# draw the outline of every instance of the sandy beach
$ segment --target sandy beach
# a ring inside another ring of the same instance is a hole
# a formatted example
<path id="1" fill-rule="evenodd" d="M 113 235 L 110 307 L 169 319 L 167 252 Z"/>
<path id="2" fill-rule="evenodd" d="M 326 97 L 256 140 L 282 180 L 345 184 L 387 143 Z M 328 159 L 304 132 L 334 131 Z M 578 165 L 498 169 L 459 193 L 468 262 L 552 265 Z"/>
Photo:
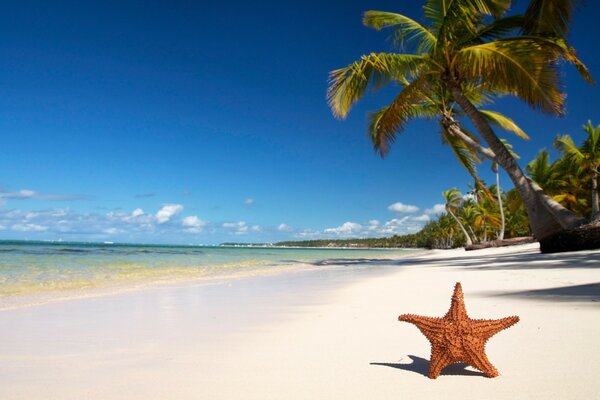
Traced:
<path id="1" fill-rule="evenodd" d="M 600 267 L 600 251 L 539 255 L 537 244 L 467 252 L 463 250 L 435 251 L 394 261 L 362 261 L 365 266 L 346 272 L 339 268 L 231 280 L 210 284 L 181 284 L 93 298 L 81 298 L 0 312 L 0 399 L 379 399 L 389 398 L 448 399 L 593 399 L 600 391 Z M 472 318 L 499 318 L 517 314 L 522 319 L 517 325 L 494 336 L 487 344 L 487 355 L 502 375 L 491 380 L 469 367 L 453 364 L 436 380 L 427 379 L 430 344 L 413 325 L 396 321 L 399 314 L 408 313 L 441 317 L 448 309 L 454 282 L 462 282 L 467 310 Z"/>

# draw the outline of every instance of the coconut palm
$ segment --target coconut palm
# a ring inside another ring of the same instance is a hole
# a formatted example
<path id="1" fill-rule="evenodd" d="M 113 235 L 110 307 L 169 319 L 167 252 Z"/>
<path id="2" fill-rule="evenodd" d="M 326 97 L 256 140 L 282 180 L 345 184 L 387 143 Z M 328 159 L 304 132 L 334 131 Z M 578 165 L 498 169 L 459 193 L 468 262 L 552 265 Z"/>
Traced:
<path id="1" fill-rule="evenodd" d="M 591 220 L 596 221 L 600 220 L 600 209 L 598 191 L 598 176 L 600 173 L 600 125 L 594 127 L 590 120 L 583 128 L 588 135 L 581 147 L 577 147 L 570 136 L 567 134 L 557 137 L 554 143 L 555 147 L 562 153 L 567 161 L 571 163 L 580 171 L 589 174 L 591 181 Z"/>
<path id="2" fill-rule="evenodd" d="M 583 186 L 587 185 L 587 181 L 581 172 L 569 159 L 562 158 L 550 164 L 548 150 L 544 149 L 526 166 L 527 172 L 532 179 L 543 188 L 546 193 L 561 204 L 580 215 L 587 215 L 589 212 L 589 201 L 585 197 L 588 191 L 582 191 Z"/>
<path id="3" fill-rule="evenodd" d="M 452 1 L 426 0 L 425 15 L 430 23 L 425 26 L 403 15 L 378 11 L 366 11 L 363 21 L 365 25 L 377 29 L 389 28 L 394 29 L 395 44 L 414 50 L 414 54 L 382 53 L 362 56 L 360 60 L 346 67 L 331 72 L 328 101 L 335 116 L 344 118 L 354 103 L 363 97 L 369 87 L 378 89 L 392 82 L 402 87 L 392 104 L 370 115 L 369 133 L 376 148 L 383 156 L 408 121 L 423 116 L 423 110 L 432 94 L 442 94 L 460 106 L 490 148 L 496 162 L 504 168 L 519 191 L 527 208 L 533 230 L 538 238 L 544 238 L 561 229 L 580 225 L 583 220 L 545 195 L 540 188 L 529 180 L 510 153 L 495 134 L 486 118 L 477 108 L 468 91 L 474 87 L 487 96 L 508 94 L 517 96 L 533 107 L 558 116 L 564 112 L 564 95 L 560 89 L 560 78 L 556 66 L 557 61 L 564 60 L 575 64 L 584 78 L 591 79 L 585 67 L 560 37 L 546 37 L 533 35 L 507 36 L 517 29 L 523 28 L 524 16 L 503 17 L 511 4 L 511 0 L 456 0 Z M 489 15 L 495 20 L 488 24 L 484 23 Z"/>
<path id="4" fill-rule="evenodd" d="M 473 243 L 471 238 L 466 230 L 464 226 L 456 215 L 454 211 L 461 205 L 462 200 L 462 196 L 460 192 L 457 188 L 452 188 L 442 193 L 446 202 L 445 204 L 445 208 L 448 214 L 453 218 L 465 237 L 467 245 L 472 245 Z"/>
<path id="5" fill-rule="evenodd" d="M 469 200 L 464 203 L 461 209 L 461 216 L 470 232 L 474 242 L 480 242 L 480 241 L 474 229 L 476 229 L 476 224 L 475 220 L 477 215 L 476 206 L 477 208 L 477 204 L 474 200 Z"/>
<path id="6" fill-rule="evenodd" d="M 506 224 L 505 221 L 505 213 L 504 215 L 502 196 L 500 185 L 500 179 L 499 174 L 498 163 L 492 158 L 492 170 L 495 174 L 496 182 L 495 188 L 500 217 L 500 221 L 501 223 L 499 232 L 497 237 L 500 241 L 504 239 L 505 229 Z M 521 158 L 511 150 L 513 146 L 505 140 L 502 140 L 505 146 L 514 158 Z"/>
<path id="7" fill-rule="evenodd" d="M 496 228 L 500 226 L 500 219 L 498 214 L 496 214 L 492 202 L 487 199 L 482 201 L 475 204 L 474 207 L 475 215 L 474 224 L 482 234 L 481 237 L 483 242 L 487 242 L 488 238 L 488 228 Z"/>

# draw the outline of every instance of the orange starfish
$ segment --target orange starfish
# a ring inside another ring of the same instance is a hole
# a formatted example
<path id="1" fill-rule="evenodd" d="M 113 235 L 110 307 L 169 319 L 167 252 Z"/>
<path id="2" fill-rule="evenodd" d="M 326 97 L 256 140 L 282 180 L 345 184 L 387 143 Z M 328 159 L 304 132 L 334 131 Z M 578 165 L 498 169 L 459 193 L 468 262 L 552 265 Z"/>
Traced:
<path id="1" fill-rule="evenodd" d="M 450 309 L 443 318 L 437 318 L 405 314 L 399 316 L 399 320 L 414 324 L 430 341 L 432 349 L 428 377 L 434 379 L 439 376 L 443 368 L 453 363 L 464 362 L 483 372 L 486 377 L 495 377 L 500 374 L 490 362 L 485 353 L 485 345 L 488 339 L 495 334 L 513 325 L 519 321 L 519 317 L 515 316 L 494 320 L 470 319 L 467 314 L 461 285 L 459 281 L 455 286 Z"/>

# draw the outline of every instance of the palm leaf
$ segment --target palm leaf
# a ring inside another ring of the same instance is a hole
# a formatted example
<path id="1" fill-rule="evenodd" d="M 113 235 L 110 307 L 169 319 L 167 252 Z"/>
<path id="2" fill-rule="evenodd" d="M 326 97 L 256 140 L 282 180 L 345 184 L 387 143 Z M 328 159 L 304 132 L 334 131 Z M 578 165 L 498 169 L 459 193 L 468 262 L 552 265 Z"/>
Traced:
<path id="1" fill-rule="evenodd" d="M 477 33 L 478 27 L 484 15 L 489 15 L 499 18 L 507 11 L 511 4 L 511 0 L 428 0 L 424 8 L 426 17 L 432 21 L 431 30 L 441 38 L 444 45 L 451 44 L 465 37 L 475 37 Z"/>
<path id="2" fill-rule="evenodd" d="M 542 41 L 531 38 L 516 40 L 502 40 L 466 47 L 458 51 L 452 64 L 464 78 L 477 82 L 483 81 L 488 83 L 499 92 L 516 95 L 533 107 L 552 114 L 562 115 L 564 111 L 564 94 L 561 90 L 560 76 L 557 69 L 556 61 L 559 57 L 556 47 L 548 46 Z"/>
<path id="3" fill-rule="evenodd" d="M 582 78 L 589 83 L 595 83 L 586 65 L 577 57 L 575 48 L 569 46 L 564 39 L 555 37 L 531 36 L 517 36 L 515 37 L 506 37 L 501 40 L 507 41 L 534 40 L 540 44 L 548 48 L 550 51 L 554 51 L 556 57 L 574 65 Z"/>
<path id="4" fill-rule="evenodd" d="M 372 54 L 362 56 L 361 59 L 343 68 L 332 71 L 329 75 L 329 86 L 327 94 L 327 101 L 334 115 L 339 118 L 345 118 L 354 103 L 361 99 L 370 85 L 375 89 L 379 89 L 394 80 L 408 81 L 412 74 L 416 74 L 418 68 L 422 63 L 425 57 L 416 55 L 382 53 Z"/>
<path id="5" fill-rule="evenodd" d="M 459 162 L 463 167 L 475 181 L 479 185 L 485 189 L 485 186 L 479 177 L 477 171 L 477 166 L 481 161 L 475 151 L 463 141 L 449 133 L 446 129 L 442 129 L 441 134 L 444 142 L 449 145 Z"/>
<path id="6" fill-rule="evenodd" d="M 416 79 L 403 89 L 395 98 L 390 105 L 370 114 L 369 116 L 368 135 L 371 139 L 375 150 L 383 157 L 389 152 L 390 145 L 394 142 L 397 134 L 401 133 L 406 123 L 417 116 L 413 108 L 414 104 L 418 104 L 422 98 L 427 86 L 427 81 L 426 77 L 422 76 Z"/>
<path id="7" fill-rule="evenodd" d="M 395 44 L 403 48 L 403 42 L 409 43 L 415 41 L 417 45 L 418 52 L 427 51 L 435 46 L 436 40 L 435 36 L 426 28 L 417 22 L 403 15 L 395 13 L 379 11 L 368 11 L 364 13 L 363 24 L 378 30 L 386 28 L 395 28 L 394 35 Z"/>
<path id="8" fill-rule="evenodd" d="M 486 110 L 479 110 L 480 114 L 490 123 L 498 126 L 507 131 L 513 132 L 518 136 L 524 139 L 528 140 L 529 136 L 510 118 L 500 113 L 494 111 Z"/>
<path id="9" fill-rule="evenodd" d="M 531 0 L 525 14 L 525 23 L 523 29 L 523 33 L 528 34 L 547 35 L 563 37 L 568 36 L 569 28 L 573 13 L 580 0 Z"/>
<path id="10" fill-rule="evenodd" d="M 505 37 L 512 32 L 522 27 L 524 22 L 524 17 L 520 15 L 517 15 L 499 19 L 487 25 L 484 25 L 478 32 L 476 37 L 471 41 L 475 43 L 482 43 L 486 41 L 495 40 Z"/>

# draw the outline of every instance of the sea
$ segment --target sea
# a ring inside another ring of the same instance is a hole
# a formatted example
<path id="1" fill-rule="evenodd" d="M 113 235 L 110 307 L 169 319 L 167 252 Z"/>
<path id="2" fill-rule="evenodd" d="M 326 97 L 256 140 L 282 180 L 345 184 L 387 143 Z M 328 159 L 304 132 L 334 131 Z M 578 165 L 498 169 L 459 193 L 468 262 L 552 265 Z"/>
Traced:
<path id="1" fill-rule="evenodd" d="M 0 304 L 2 299 L 30 295 L 48 295 L 54 293 L 81 293 L 89 289 L 125 287 L 129 288 L 159 283 L 194 280 L 199 281 L 208 281 L 274 274 L 282 272 L 324 268 L 346 268 L 408 255 L 416 251 L 401 249 L 301 248 L 219 246 L 163 245 L 101 243 L 22 241 L 0 241 Z"/>

